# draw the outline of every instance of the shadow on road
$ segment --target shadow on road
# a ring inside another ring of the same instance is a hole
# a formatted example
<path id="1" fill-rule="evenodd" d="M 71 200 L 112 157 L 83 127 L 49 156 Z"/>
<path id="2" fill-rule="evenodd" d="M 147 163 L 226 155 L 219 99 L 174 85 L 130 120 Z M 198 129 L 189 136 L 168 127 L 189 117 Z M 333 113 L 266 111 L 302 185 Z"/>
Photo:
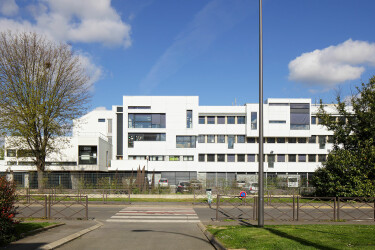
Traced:
<path id="1" fill-rule="evenodd" d="M 173 234 L 185 236 L 197 239 L 205 242 L 210 244 L 207 240 L 194 236 L 186 234 L 174 232 L 163 231 L 153 230 L 145 230 L 139 229 L 141 230 L 130 230 L 133 232 L 137 232 L 142 233 L 142 232 L 163 233 Z"/>

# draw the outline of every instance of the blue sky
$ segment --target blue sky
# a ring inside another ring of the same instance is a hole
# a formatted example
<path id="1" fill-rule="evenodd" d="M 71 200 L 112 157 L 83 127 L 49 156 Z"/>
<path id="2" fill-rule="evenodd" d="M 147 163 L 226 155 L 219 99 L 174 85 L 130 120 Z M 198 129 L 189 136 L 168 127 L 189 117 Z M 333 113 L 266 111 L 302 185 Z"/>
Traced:
<path id="1" fill-rule="evenodd" d="M 201 105 L 233 105 L 236 99 L 237 104 L 258 103 L 258 0 L 71 0 L 0 0 L 0 30 L 31 30 L 41 33 L 54 40 L 70 43 L 75 51 L 81 55 L 83 64 L 90 73 L 94 85 L 92 107 L 117 105 L 122 104 L 122 95 L 199 95 Z M 366 82 L 375 72 L 375 21 L 373 17 L 375 0 L 263 0 L 264 61 L 264 98 L 311 98 L 314 103 L 321 98 L 326 102 L 332 102 L 338 88 L 343 96 L 349 95 L 360 82 Z"/>

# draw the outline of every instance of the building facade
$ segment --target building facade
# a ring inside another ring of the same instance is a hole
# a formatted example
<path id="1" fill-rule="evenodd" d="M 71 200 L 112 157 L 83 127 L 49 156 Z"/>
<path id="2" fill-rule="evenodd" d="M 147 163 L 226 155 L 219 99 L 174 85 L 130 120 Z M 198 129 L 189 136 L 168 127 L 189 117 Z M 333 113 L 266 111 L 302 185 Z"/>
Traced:
<path id="1" fill-rule="evenodd" d="M 151 173 L 155 173 L 156 179 L 168 178 L 170 184 L 175 184 L 179 181 L 197 179 L 203 182 L 212 182 L 216 185 L 221 181 L 229 182 L 236 181 L 251 181 L 256 182 L 258 169 L 259 104 L 249 104 L 241 106 L 200 106 L 198 96 L 124 96 L 122 106 L 112 106 L 112 110 L 96 109 L 74 121 L 73 137 L 61 139 L 61 150 L 47 158 L 47 171 L 72 176 L 76 173 L 129 173 L 140 167 Z M 320 124 L 315 115 L 319 106 L 312 104 L 310 99 L 267 99 L 264 105 L 264 171 L 267 176 L 294 176 L 307 184 L 312 174 L 325 160 L 332 146 L 332 133 Z M 27 154 L 21 154 L 22 149 L 6 148 L 5 160 L 1 168 L 1 172 L 10 171 L 19 175 L 25 186 L 29 182 L 27 173 L 37 170 Z M 334 109 L 328 105 L 326 109 L 334 115 Z M 74 182 L 72 177 L 68 177 Z"/>

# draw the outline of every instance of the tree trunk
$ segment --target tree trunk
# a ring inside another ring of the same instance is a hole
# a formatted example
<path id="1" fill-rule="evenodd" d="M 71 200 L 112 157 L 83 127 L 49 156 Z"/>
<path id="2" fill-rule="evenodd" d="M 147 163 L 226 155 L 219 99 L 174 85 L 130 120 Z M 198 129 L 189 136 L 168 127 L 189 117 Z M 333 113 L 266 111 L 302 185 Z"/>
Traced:
<path id="1" fill-rule="evenodd" d="M 38 191 L 43 191 L 44 187 L 44 182 L 43 177 L 44 171 L 40 170 L 38 166 L 37 172 L 38 174 Z"/>

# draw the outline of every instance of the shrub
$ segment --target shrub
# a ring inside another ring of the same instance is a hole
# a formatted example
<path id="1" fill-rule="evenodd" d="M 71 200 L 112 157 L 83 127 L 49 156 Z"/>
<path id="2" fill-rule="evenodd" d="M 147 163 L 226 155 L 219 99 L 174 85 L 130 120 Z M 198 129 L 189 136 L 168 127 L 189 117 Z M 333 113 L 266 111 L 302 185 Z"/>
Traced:
<path id="1" fill-rule="evenodd" d="M 11 241 L 14 234 L 14 225 L 18 222 L 15 220 L 16 210 L 15 203 L 17 198 L 16 194 L 16 190 L 15 183 L 8 181 L 4 176 L 0 178 L 0 235 L 0 245 Z"/>

